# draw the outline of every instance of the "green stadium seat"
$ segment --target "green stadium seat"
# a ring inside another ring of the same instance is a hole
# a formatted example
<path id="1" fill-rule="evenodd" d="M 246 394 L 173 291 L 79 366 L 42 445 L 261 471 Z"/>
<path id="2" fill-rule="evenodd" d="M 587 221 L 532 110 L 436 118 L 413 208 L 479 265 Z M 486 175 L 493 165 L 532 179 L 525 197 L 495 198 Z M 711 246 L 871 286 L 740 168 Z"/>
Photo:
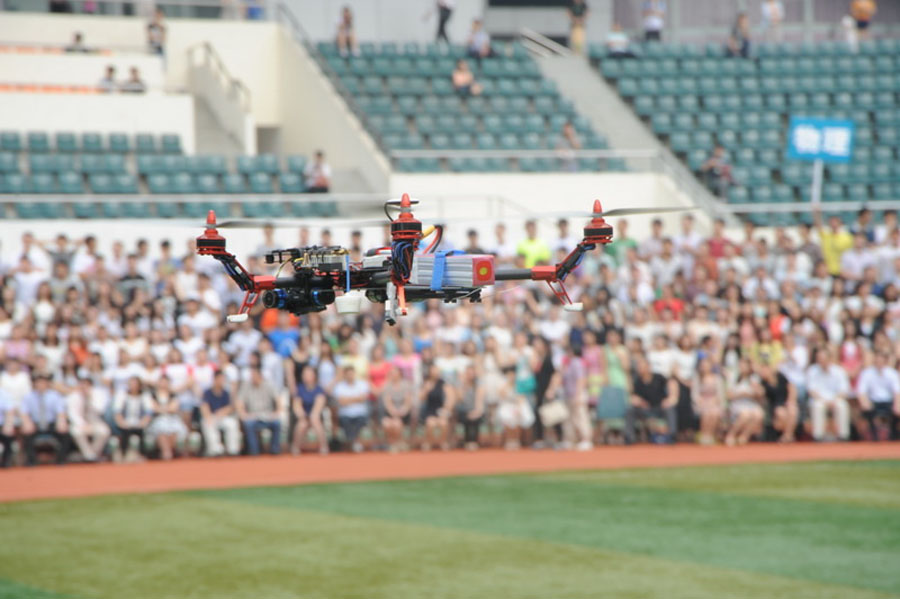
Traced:
<path id="1" fill-rule="evenodd" d="M 303 193 L 305 189 L 304 181 L 302 175 L 291 172 L 287 172 L 279 174 L 279 186 L 281 193 Z"/>
<path id="2" fill-rule="evenodd" d="M 749 202 L 749 194 L 747 188 L 740 186 L 733 186 L 728 189 L 727 195 L 729 203 L 736 204 L 743 204 Z"/>
<path id="3" fill-rule="evenodd" d="M 111 152 L 128 153 L 131 151 L 131 147 L 129 139 L 127 135 L 123 133 L 110 133 L 108 140 L 108 147 Z"/>
<path id="4" fill-rule="evenodd" d="M 692 131 L 695 127 L 695 122 L 694 115 L 689 113 L 680 113 L 675 115 L 672 124 L 673 130 L 684 131 Z"/>
<path id="5" fill-rule="evenodd" d="M 100 133 L 86 132 L 81 134 L 81 151 L 89 153 L 99 153 L 104 151 L 102 139 Z"/>
<path id="6" fill-rule="evenodd" d="M 690 112 L 700 112 L 700 104 L 697 96 L 693 95 L 683 95 L 678 98 L 678 108 L 683 111 Z M 660 101 L 664 100 L 660 97 Z M 662 102 L 660 107 L 662 110 Z M 667 112 L 668 108 L 666 108 Z"/>
<path id="7" fill-rule="evenodd" d="M 18 152 L 23 150 L 23 146 L 21 138 L 18 132 L 14 131 L 0 131 L 0 151 L 13 152 Z"/>
<path id="8" fill-rule="evenodd" d="M 476 136 L 476 148 L 480 150 L 493 150 L 497 148 L 497 143 L 495 137 L 490 133 L 481 133 Z"/>
<path id="9" fill-rule="evenodd" d="M 121 173 L 113 175 L 113 185 L 115 193 L 126 194 L 137 194 L 139 191 L 137 181 L 135 177 L 128 173 Z"/>
<path id="10" fill-rule="evenodd" d="M 59 186 L 59 191 L 64 194 L 79 194 L 84 192 L 84 184 L 82 175 L 73 171 L 60 172 L 58 176 Z"/>
<path id="11" fill-rule="evenodd" d="M 111 194 L 116 193 L 116 186 L 112 175 L 100 172 L 89 175 L 89 179 L 90 189 L 97 194 Z"/>
<path id="12" fill-rule="evenodd" d="M 27 135 L 27 147 L 29 152 L 36 153 L 45 153 L 50 151 L 49 136 L 44 132 L 29 132 Z"/>
<path id="13" fill-rule="evenodd" d="M 256 172 L 248 176 L 249 180 L 250 192 L 258 194 L 271 194 L 274 190 L 271 175 L 261 172 Z"/>
<path id="14" fill-rule="evenodd" d="M 738 136 L 736 132 L 732 130 L 721 130 L 717 135 L 718 144 L 729 150 L 734 150 L 738 148 Z"/>
<path id="15" fill-rule="evenodd" d="M 751 188 L 751 197 L 754 203 L 771 203 L 773 200 L 773 196 L 772 189 L 767 186 L 762 186 L 760 187 L 755 187 Z"/>
<path id="16" fill-rule="evenodd" d="M 52 174 L 44 172 L 32 174 L 30 178 L 30 187 L 33 193 L 40 194 L 51 194 L 56 192 L 57 188 L 54 176 Z"/>
<path id="17" fill-rule="evenodd" d="M 219 193 L 220 189 L 217 175 L 207 172 L 202 172 L 197 174 L 195 179 L 198 192 L 204 194 L 212 194 Z"/>
<path id="18" fill-rule="evenodd" d="M 75 218 L 82 219 L 92 219 L 101 218 L 101 213 L 99 207 L 94 202 L 76 202 L 72 204 L 73 214 Z"/>
<path id="19" fill-rule="evenodd" d="M 228 173 L 223 178 L 223 188 L 225 193 L 230 194 L 240 194 L 246 192 L 246 186 L 244 177 L 240 174 Z"/>
<path id="20" fill-rule="evenodd" d="M 881 183 L 877 183 L 873 185 L 873 193 L 872 198 L 879 201 L 892 200 L 896 199 L 895 187 L 890 182 L 883 182 Z"/>
<path id="21" fill-rule="evenodd" d="M 673 120 L 669 113 L 658 113 L 652 115 L 651 122 L 651 127 L 656 134 L 667 134 L 673 130 Z"/>
<path id="22" fill-rule="evenodd" d="M 77 141 L 75 134 L 70 132 L 59 132 L 55 134 L 55 148 L 57 153 L 73 153 L 78 150 Z"/>
<path id="23" fill-rule="evenodd" d="M 846 200 L 846 194 L 845 187 L 838 183 L 824 183 L 822 191 L 822 201 L 827 202 L 841 202 Z"/>
<path id="24" fill-rule="evenodd" d="M 791 186 L 783 184 L 777 184 L 772 187 L 772 201 L 782 203 L 789 203 L 795 200 L 793 189 Z"/>
<path id="25" fill-rule="evenodd" d="M 174 194 L 194 194 L 199 192 L 192 174 L 185 172 L 178 172 L 171 176 L 171 182 Z"/>
<path id="26" fill-rule="evenodd" d="M 634 100 L 634 108 L 638 115 L 645 116 L 649 116 L 657 113 L 653 97 L 647 96 L 637 96 Z"/>
<path id="27" fill-rule="evenodd" d="M 301 155 L 287 155 L 286 162 L 287 171 L 292 173 L 303 174 L 307 163 L 306 157 Z"/>
<path id="28" fill-rule="evenodd" d="M 670 137 L 670 143 L 671 149 L 675 152 L 686 152 L 692 149 L 691 139 L 689 134 L 686 132 L 675 132 Z"/>
<path id="29" fill-rule="evenodd" d="M 702 166 L 706 161 L 709 156 L 709 153 L 703 150 L 691 150 L 687 155 L 687 159 L 688 165 L 692 171 L 696 172 L 700 170 Z"/>
<path id="30" fill-rule="evenodd" d="M 136 219 L 149 218 L 153 216 L 151 210 L 151 205 L 142 201 L 129 201 L 120 203 L 120 214 L 122 218 L 132 218 Z"/>
<path id="31" fill-rule="evenodd" d="M 169 175 L 161 173 L 152 173 L 147 176 L 146 180 L 149 191 L 153 194 L 172 194 L 174 191 L 171 180 Z"/>
<path id="32" fill-rule="evenodd" d="M 181 154 L 182 152 L 181 140 L 179 135 L 175 134 L 163 134 L 161 137 L 161 151 L 165 154 Z"/>
<path id="33" fill-rule="evenodd" d="M 146 133 L 138 133 L 135 137 L 135 151 L 140 154 L 152 154 L 157 152 L 157 148 L 155 139 L 153 135 Z"/>

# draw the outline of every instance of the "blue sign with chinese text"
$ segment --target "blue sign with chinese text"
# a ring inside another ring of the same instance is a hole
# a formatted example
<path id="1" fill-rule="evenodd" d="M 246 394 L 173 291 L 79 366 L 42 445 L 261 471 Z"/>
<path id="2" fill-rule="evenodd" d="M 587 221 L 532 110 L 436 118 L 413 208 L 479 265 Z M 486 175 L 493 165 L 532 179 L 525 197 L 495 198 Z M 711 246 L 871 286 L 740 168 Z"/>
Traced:
<path id="1" fill-rule="evenodd" d="M 852 156 L 855 126 L 852 121 L 817 118 L 797 117 L 791 117 L 788 139 L 788 158 L 813 161 L 818 160 L 831 163 L 840 162 L 849 162 Z"/>

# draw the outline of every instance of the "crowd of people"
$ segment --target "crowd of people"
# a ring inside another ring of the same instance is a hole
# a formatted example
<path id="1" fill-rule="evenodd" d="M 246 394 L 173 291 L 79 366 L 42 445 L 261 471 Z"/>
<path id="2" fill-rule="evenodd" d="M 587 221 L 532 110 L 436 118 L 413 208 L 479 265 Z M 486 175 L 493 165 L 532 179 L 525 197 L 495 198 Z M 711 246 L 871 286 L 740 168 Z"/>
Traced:
<path id="1" fill-rule="evenodd" d="M 836 217 L 797 229 L 760 232 L 747 222 L 741 236 L 728 237 L 724 223 L 716 220 L 708 237 L 700 234 L 690 213 L 670 232 L 657 220 L 641 243 L 631 237 L 627 220 L 616 221 L 615 241 L 588 257 L 568 281 L 570 295 L 585 306 L 582 312 L 565 312 L 541 284 L 506 282 L 484 292 L 482 303 L 419 304 L 394 327 L 384 324 L 381 304 L 367 304 L 358 316 L 340 316 L 331 310 L 299 317 L 259 307 L 246 323 L 227 323 L 223 315 L 235 312 L 242 296 L 215 260 L 194 256 L 192 241 L 180 251 L 164 240 L 154 253 L 147 241 L 115 242 L 107 256 L 98 253 L 96 238 L 39 240 L 26 233 L 0 264 L 0 442 L 3 465 L 46 461 L 171 459 L 177 456 L 270 453 L 467 448 L 524 446 L 589 449 L 598 443 L 687 442 L 733 445 L 755 441 L 894 439 L 900 414 L 900 235 L 896 214 L 888 211 L 878 223 L 863 209 L 849 228 Z M 533 221 L 515 242 L 502 222 L 489 242 L 470 230 L 461 249 L 525 267 L 559 260 L 576 245 L 578 233 L 560 220 L 556 236 L 541 238 Z M 267 269 L 260 257 L 279 246 L 270 228 L 247 266 L 254 272 Z M 354 258 L 363 250 L 359 233 L 349 243 Z M 310 230 L 301 228 L 299 246 L 312 245 Z M 329 231 L 322 230 L 320 244 L 333 244 Z"/>

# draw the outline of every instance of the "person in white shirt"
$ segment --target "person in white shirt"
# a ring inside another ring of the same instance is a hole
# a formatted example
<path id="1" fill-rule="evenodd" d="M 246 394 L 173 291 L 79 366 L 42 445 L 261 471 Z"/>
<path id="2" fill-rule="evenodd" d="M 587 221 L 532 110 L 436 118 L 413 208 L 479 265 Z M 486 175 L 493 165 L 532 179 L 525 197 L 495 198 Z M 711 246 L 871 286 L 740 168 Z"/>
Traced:
<path id="1" fill-rule="evenodd" d="M 868 249 L 865 234 L 863 233 L 857 233 L 854 237 L 854 247 L 846 251 L 841 256 L 841 276 L 852 281 L 857 281 L 861 279 L 866 268 L 872 266 L 877 266 L 877 258 L 874 252 Z"/>
<path id="2" fill-rule="evenodd" d="M 494 231 L 496 240 L 494 247 L 489 251 L 497 257 L 498 261 L 505 262 L 512 261 L 516 255 L 516 249 L 515 245 L 506 239 L 506 226 L 501 222 L 496 225 Z"/>
<path id="3" fill-rule="evenodd" d="M 368 421 L 369 415 L 369 386 L 367 382 L 357 377 L 356 370 L 352 365 L 342 367 L 342 377 L 335 385 L 332 393 L 338 406 L 338 414 L 340 425 L 344 432 L 347 440 L 356 454 L 362 451 L 362 444 L 357 440 L 360 433 Z"/>
<path id="4" fill-rule="evenodd" d="M 811 416 L 814 440 L 820 441 L 825 438 L 826 430 L 826 417 L 830 410 L 839 440 L 848 440 L 850 431 L 850 412 L 847 398 L 850 392 L 849 378 L 841 367 L 833 362 L 832 351 L 828 346 L 821 346 L 816 351 L 815 363 L 807 371 L 807 390 L 809 395 Z"/>
<path id="5" fill-rule="evenodd" d="M 761 7 L 762 20 L 766 38 L 770 41 L 781 41 L 781 25 L 784 20 L 785 12 L 784 5 L 781 0 L 764 0 Z"/>
<path id="6" fill-rule="evenodd" d="M 11 409 L 19 409 L 24 399 L 32 390 L 31 377 L 23 367 L 20 361 L 16 359 L 7 359 L 5 362 L 5 369 L 0 375 L 0 392 L 5 393 L 11 405 Z"/>
<path id="7" fill-rule="evenodd" d="M 314 160 L 309 163 L 304 170 L 306 190 L 309 193 L 327 193 L 330 188 L 332 174 L 330 166 L 325 162 L 324 153 L 320 150 L 315 153 Z"/>
<path id="8" fill-rule="evenodd" d="M 857 385 L 857 397 L 864 415 L 869 423 L 871 440 L 878 440 L 878 433 L 877 418 L 887 418 L 889 423 L 890 439 L 895 441 L 897 437 L 897 424 L 900 417 L 900 373 L 890 365 L 890 358 L 885 352 L 879 351 L 875 353 L 874 364 L 861 372 Z"/>
<path id="9" fill-rule="evenodd" d="M 90 462 L 97 461 L 102 454 L 110 435 L 110 429 L 104 420 L 104 416 L 109 400 L 109 395 L 94 387 L 90 379 L 86 378 L 79 378 L 76 389 L 66 397 L 66 401 L 70 426 L 70 433 L 84 460 Z"/>
<path id="10" fill-rule="evenodd" d="M 643 8 L 642 12 L 643 18 L 643 26 L 645 34 L 645 41 L 661 41 L 662 33 L 665 23 L 665 18 L 667 7 L 665 0 L 646 0 L 643 4 Z"/>

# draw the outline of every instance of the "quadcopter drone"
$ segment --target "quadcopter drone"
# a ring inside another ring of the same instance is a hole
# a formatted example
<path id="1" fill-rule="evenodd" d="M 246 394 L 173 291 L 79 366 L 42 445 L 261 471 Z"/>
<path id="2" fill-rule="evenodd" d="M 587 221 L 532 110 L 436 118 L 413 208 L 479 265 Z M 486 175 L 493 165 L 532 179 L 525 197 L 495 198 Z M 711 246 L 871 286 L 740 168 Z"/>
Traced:
<path id="1" fill-rule="evenodd" d="M 612 241 L 613 229 L 603 217 L 671 211 L 664 209 L 621 209 L 603 212 L 599 200 L 595 201 L 582 241 L 558 264 L 521 268 L 497 266 L 493 255 L 438 250 L 443 234 L 442 224 L 425 228 L 413 215 L 412 207 L 419 202 L 404 194 L 400 200 L 389 200 L 383 205 L 390 224 L 391 246 L 369 250 L 361 261 L 351 261 L 349 249 L 338 246 L 314 246 L 271 251 L 264 258 L 267 264 L 280 264 L 276 275 L 255 275 L 248 272 L 226 248 L 226 239 L 218 233 L 215 212 L 209 210 L 205 232 L 196 239 L 197 254 L 217 259 L 245 295 L 238 313 L 227 317 L 231 323 L 247 320 L 249 311 L 261 298 L 263 306 L 287 311 L 296 315 L 322 311 L 334 303 L 339 314 L 354 314 L 360 311 L 363 298 L 385 305 L 385 321 L 394 326 L 399 315 L 406 315 L 409 303 L 438 299 L 448 304 L 464 300 L 480 302 L 482 290 L 498 281 L 519 280 L 545 281 L 566 310 L 579 311 L 582 305 L 572 302 L 565 288 L 565 279 L 581 262 L 586 253 Z M 246 220 L 219 224 L 219 228 L 247 225 Z M 420 244 L 430 236 L 432 240 L 420 251 Z M 390 210 L 400 211 L 394 219 Z"/>

